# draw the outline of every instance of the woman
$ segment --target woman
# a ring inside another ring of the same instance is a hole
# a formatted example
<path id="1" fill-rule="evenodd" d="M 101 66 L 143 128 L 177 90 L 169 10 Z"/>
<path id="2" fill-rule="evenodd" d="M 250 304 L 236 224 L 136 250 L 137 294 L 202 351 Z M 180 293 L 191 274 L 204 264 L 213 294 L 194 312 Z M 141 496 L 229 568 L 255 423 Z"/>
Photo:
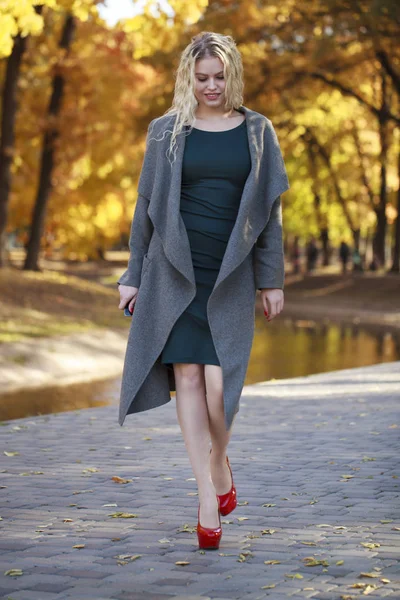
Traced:
<path id="1" fill-rule="evenodd" d="M 245 378 L 254 332 L 255 293 L 260 289 L 265 314 L 270 321 L 283 309 L 283 282 L 284 278 L 280 195 L 290 187 L 275 131 L 266 117 L 242 105 L 243 69 L 240 54 L 232 37 L 204 31 L 193 38 L 182 54 L 177 72 L 173 107 L 149 124 L 146 150 L 138 187 L 138 198 L 131 229 L 129 266 L 119 280 L 120 309 L 129 308 L 132 318 L 122 379 L 119 424 L 123 424 L 126 415 L 163 405 L 171 399 L 170 391 L 176 390 L 176 406 L 178 420 L 198 487 L 199 500 L 197 533 L 200 548 L 218 548 L 222 533 L 220 515 L 229 514 L 236 506 L 236 491 L 228 458 L 226 453 Z"/>

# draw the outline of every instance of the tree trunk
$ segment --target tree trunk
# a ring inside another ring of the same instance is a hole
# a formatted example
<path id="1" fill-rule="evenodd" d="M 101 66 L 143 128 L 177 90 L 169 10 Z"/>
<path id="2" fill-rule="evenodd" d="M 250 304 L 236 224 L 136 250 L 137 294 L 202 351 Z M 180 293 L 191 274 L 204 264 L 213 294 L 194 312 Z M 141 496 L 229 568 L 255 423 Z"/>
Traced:
<path id="1" fill-rule="evenodd" d="M 48 111 L 49 123 L 44 135 L 41 158 L 39 184 L 32 216 L 30 236 L 27 247 L 27 253 L 24 266 L 24 270 L 40 270 L 38 265 L 40 250 L 40 243 L 43 234 L 47 207 L 52 188 L 51 178 L 54 164 L 54 145 L 59 134 L 56 125 L 53 124 L 60 112 L 64 89 L 64 78 L 62 74 L 56 74 L 53 78 L 53 89 Z M 74 16 L 67 15 L 64 25 L 59 47 L 65 49 L 67 54 L 71 44 L 75 26 Z"/>
<path id="2" fill-rule="evenodd" d="M 394 230 L 394 240 L 392 258 L 392 265 L 390 271 L 394 273 L 400 273 L 400 184 L 397 191 L 397 216 L 395 221 Z M 398 176 L 400 179 L 400 151 L 398 154 Z"/>
<path id="3" fill-rule="evenodd" d="M 15 123 L 17 108 L 17 85 L 22 57 L 26 48 L 26 38 L 19 34 L 15 37 L 12 52 L 7 61 L 2 98 L 1 134 L 0 151 L 0 267 L 4 267 L 7 263 L 6 248 L 6 230 L 8 218 L 9 202 L 11 183 L 11 168 L 15 151 Z"/>
<path id="4" fill-rule="evenodd" d="M 373 250 L 379 265 L 385 267 L 385 247 L 387 223 L 386 213 L 387 195 L 387 180 L 388 142 L 388 121 L 385 109 L 387 106 L 386 75 L 382 72 L 382 104 L 379 116 L 380 155 L 380 184 L 379 203 L 375 208 L 375 212 L 377 220 L 375 234 L 373 242 Z"/>

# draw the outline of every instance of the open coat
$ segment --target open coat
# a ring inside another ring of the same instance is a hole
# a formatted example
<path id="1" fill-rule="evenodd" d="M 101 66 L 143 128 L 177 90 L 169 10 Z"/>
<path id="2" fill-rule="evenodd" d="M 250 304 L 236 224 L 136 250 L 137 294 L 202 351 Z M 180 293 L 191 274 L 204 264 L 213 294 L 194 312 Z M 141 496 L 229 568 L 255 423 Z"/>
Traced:
<path id="1" fill-rule="evenodd" d="M 138 197 L 130 233 L 130 257 L 127 269 L 117 283 L 139 287 L 128 339 L 121 388 L 119 422 L 122 426 L 127 415 L 163 405 L 171 400 L 170 392 L 176 390 L 173 369 L 160 362 L 160 356 L 173 325 L 195 297 L 196 285 L 189 241 L 180 210 L 182 163 L 186 137 L 184 132 L 177 137 L 176 161 L 171 165 L 166 155 L 170 140 L 175 114 L 166 114 L 150 122 L 147 135 L 146 149 L 138 186 Z M 246 116 L 251 168 L 244 187 L 236 221 L 229 239 L 218 276 L 207 304 L 207 314 L 214 345 L 222 369 L 225 425 L 229 429 L 238 410 L 254 335 L 255 299 L 257 288 L 284 288 L 281 194 L 290 188 L 277 137 L 271 121 L 261 114 L 242 105 L 237 109 Z"/>

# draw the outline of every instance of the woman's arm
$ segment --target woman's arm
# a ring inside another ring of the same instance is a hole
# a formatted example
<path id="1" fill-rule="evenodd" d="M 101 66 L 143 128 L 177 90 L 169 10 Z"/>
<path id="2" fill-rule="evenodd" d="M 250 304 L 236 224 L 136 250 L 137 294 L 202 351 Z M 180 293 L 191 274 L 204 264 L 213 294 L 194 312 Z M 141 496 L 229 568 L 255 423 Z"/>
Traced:
<path id="1" fill-rule="evenodd" d="M 282 214 L 281 199 L 279 195 L 274 201 L 271 210 L 270 216 L 267 224 L 257 239 L 255 246 L 255 276 L 256 288 L 260 290 L 265 288 L 272 289 L 284 289 L 284 258 L 282 228 Z"/>

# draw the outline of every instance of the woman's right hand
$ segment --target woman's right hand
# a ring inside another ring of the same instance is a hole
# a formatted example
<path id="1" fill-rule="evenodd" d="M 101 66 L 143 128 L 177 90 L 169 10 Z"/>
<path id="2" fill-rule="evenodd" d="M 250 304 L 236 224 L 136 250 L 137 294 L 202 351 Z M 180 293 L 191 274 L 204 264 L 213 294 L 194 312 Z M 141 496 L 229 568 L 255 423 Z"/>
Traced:
<path id="1" fill-rule="evenodd" d="M 120 295 L 120 302 L 118 308 L 123 310 L 127 306 L 132 314 L 134 305 L 135 304 L 138 291 L 137 287 L 120 284 L 118 288 Z"/>

